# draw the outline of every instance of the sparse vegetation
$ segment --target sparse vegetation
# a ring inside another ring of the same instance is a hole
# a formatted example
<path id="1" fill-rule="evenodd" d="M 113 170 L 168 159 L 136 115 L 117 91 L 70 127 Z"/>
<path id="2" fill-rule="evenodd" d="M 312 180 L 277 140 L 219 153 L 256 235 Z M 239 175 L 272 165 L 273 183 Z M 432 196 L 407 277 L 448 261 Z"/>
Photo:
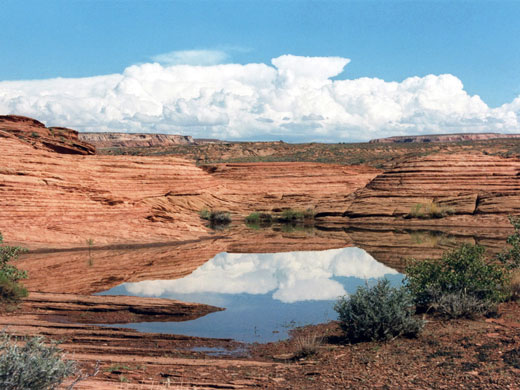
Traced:
<path id="1" fill-rule="evenodd" d="M 264 223 L 269 224 L 271 223 L 273 219 L 271 215 L 267 213 L 254 212 L 250 214 L 245 218 L 246 223 L 256 224 L 260 224 Z"/>
<path id="2" fill-rule="evenodd" d="M 294 345 L 294 359 L 299 359 L 306 358 L 310 356 L 316 355 L 320 347 L 323 343 L 323 337 L 317 335 L 313 333 L 309 333 L 307 334 L 300 334 L 296 335 L 293 339 Z"/>
<path id="3" fill-rule="evenodd" d="M 209 221 L 211 228 L 217 229 L 227 225 L 231 222 L 231 216 L 229 212 L 225 211 L 211 210 L 211 211 L 205 208 L 200 211 L 199 214 L 200 218 L 204 219 Z"/>
<path id="4" fill-rule="evenodd" d="M 284 226 L 290 226 L 297 227 L 306 224 L 312 224 L 315 214 L 313 210 L 309 208 L 303 211 L 301 210 L 287 209 L 272 214 L 261 212 L 253 212 L 245 218 L 245 221 L 248 226 L 252 228 L 257 229 L 270 226 L 274 223 L 284 224 Z M 295 229 L 288 228 L 291 231 Z"/>
<path id="5" fill-rule="evenodd" d="M 509 220 L 512 225 L 514 229 L 514 233 L 507 238 L 507 244 L 511 246 L 509 249 L 501 253 L 497 257 L 498 261 L 502 263 L 508 270 L 520 269 L 520 217 L 516 217 L 510 216 Z"/>
<path id="6" fill-rule="evenodd" d="M 426 219 L 431 218 L 441 218 L 453 213 L 452 209 L 441 205 L 435 202 L 429 203 L 418 203 L 414 205 L 411 209 L 410 213 L 408 215 L 409 218 L 422 218 Z"/>
<path id="7" fill-rule="evenodd" d="M 430 305 L 436 314 L 449 318 L 467 318 L 471 319 L 481 315 L 496 312 L 497 308 L 497 303 L 490 300 L 483 300 L 471 295 L 466 294 L 464 291 L 458 291 L 451 293 L 442 294 Z"/>
<path id="8" fill-rule="evenodd" d="M 6 246 L 0 246 L 0 303 L 5 304 L 11 304 L 16 303 L 23 297 L 27 296 L 27 290 L 18 282 L 27 277 L 27 273 L 18 269 L 10 263 L 16 260 L 19 255 L 25 251 L 25 249 L 20 247 Z M 3 244 L 3 237 L 0 232 L 0 244 Z"/>
<path id="9" fill-rule="evenodd" d="M 266 213 L 256 212 L 254 212 L 250 214 L 245 218 L 245 222 L 247 226 L 254 229 L 258 229 L 270 226 L 273 222 L 273 218 L 270 214 Z"/>
<path id="10" fill-rule="evenodd" d="M 89 266 L 93 266 L 93 259 L 91 253 L 92 248 L 94 244 L 94 240 L 91 238 L 90 238 L 86 240 L 86 241 L 88 248 L 88 264 Z"/>
<path id="11" fill-rule="evenodd" d="M 517 270 L 512 271 L 510 282 L 511 298 L 514 300 L 520 300 L 520 269 L 515 269 Z"/>
<path id="12" fill-rule="evenodd" d="M 314 213 L 311 208 L 304 211 L 288 209 L 282 211 L 281 215 L 277 216 L 276 219 L 279 222 L 285 223 L 292 222 L 302 222 L 305 220 L 309 220 L 314 218 Z"/>
<path id="13" fill-rule="evenodd" d="M 201 219 L 208 220 L 210 219 L 211 211 L 209 209 L 205 208 L 203 208 L 203 209 L 199 211 L 199 215 Z"/>
<path id="14" fill-rule="evenodd" d="M 4 332 L 0 336 L 0 387 L 4 390 L 48 390 L 56 388 L 66 378 L 76 373 L 76 362 L 69 360 L 65 360 L 61 351 L 54 342 L 49 345 L 45 345 L 43 338 L 37 337 L 26 340 L 16 340 Z M 24 341 L 22 346 L 20 341 Z"/>
<path id="15" fill-rule="evenodd" d="M 492 310 L 495 304 L 504 300 L 509 296 L 507 274 L 501 265 L 486 260 L 484 256 L 484 248 L 477 245 L 464 244 L 458 249 L 444 254 L 442 258 L 418 261 L 412 260 L 406 269 L 406 285 L 412 294 L 415 302 L 419 309 L 423 310 L 438 309 L 443 313 L 452 317 L 463 316 L 469 316 L 471 311 L 479 312 Z"/>
<path id="16" fill-rule="evenodd" d="M 388 280 L 382 279 L 374 287 L 360 287 L 353 296 L 340 298 L 334 308 L 339 314 L 340 327 L 344 330 L 347 341 L 354 342 L 380 340 L 388 340 L 400 336 L 415 336 L 420 332 L 423 326 L 423 321 L 414 316 L 413 298 L 405 287 L 396 288 L 391 287 Z"/>

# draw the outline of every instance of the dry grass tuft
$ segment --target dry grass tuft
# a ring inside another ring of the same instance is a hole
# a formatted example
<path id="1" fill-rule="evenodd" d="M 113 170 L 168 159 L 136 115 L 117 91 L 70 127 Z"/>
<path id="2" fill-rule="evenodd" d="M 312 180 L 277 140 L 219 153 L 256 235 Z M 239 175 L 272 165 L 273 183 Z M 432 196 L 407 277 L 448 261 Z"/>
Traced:
<path id="1" fill-rule="evenodd" d="M 512 273 L 510 287 L 511 287 L 512 299 L 515 300 L 520 300 L 520 269 L 514 269 Z"/>
<path id="2" fill-rule="evenodd" d="M 308 334 L 299 334 L 293 337 L 294 349 L 294 359 L 300 359 L 315 355 L 316 355 L 320 347 L 323 343 L 323 337 L 312 333 Z"/>

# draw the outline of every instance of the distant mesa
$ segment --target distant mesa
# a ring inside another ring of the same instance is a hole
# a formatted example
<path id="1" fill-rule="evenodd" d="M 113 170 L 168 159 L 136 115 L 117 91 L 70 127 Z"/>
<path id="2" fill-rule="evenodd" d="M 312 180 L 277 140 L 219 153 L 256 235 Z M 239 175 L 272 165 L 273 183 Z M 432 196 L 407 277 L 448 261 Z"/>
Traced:
<path id="1" fill-rule="evenodd" d="M 22 116 L 14 115 L 0 115 L 0 136 L 6 137 L 10 136 L 14 136 L 23 141 L 29 143 L 38 149 L 43 149 L 52 151 L 63 154 L 74 154 L 89 155 L 96 154 L 96 150 L 94 146 L 88 143 L 81 141 L 78 137 L 78 131 L 63 127 L 51 127 L 47 128 L 44 124 L 34 119 Z"/>
<path id="2" fill-rule="evenodd" d="M 87 142 L 93 145 L 97 148 L 113 148 L 152 147 L 195 144 L 195 142 L 191 136 L 168 134 L 134 133 L 106 132 L 83 132 L 79 134 L 79 139 L 84 142 Z"/>
<path id="3" fill-rule="evenodd" d="M 441 134 L 429 135 L 395 136 L 370 140 L 369 143 L 418 143 L 441 142 L 450 142 L 473 141 L 508 138 L 520 138 L 520 134 L 511 134 L 489 133 L 456 133 L 454 134 Z"/>
<path id="4" fill-rule="evenodd" d="M 79 139 L 93 145 L 98 149 L 121 148 L 159 147 L 166 147 L 180 145 L 194 145 L 212 143 L 221 143 L 222 141 L 215 139 L 195 139 L 191 136 L 180 135 L 176 134 L 132 133 L 110 132 L 83 132 L 79 134 Z"/>

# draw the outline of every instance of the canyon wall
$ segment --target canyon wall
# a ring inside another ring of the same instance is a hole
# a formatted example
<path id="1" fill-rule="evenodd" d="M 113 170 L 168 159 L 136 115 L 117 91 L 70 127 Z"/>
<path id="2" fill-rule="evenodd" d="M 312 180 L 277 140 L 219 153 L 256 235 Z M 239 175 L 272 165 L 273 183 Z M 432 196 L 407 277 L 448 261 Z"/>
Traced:
<path id="1" fill-rule="evenodd" d="M 241 220 L 253 211 L 277 211 L 288 208 L 301 209 L 311 208 L 318 213 L 341 215 L 350 203 L 349 194 L 364 186 L 380 171 L 372 168 L 310 163 L 222 164 L 200 168 L 190 161 L 170 156 L 153 157 L 88 155 L 76 156 L 55 153 L 45 148 L 36 147 L 15 136 L 12 131 L 0 131 L 0 230 L 9 244 L 18 243 L 33 249 L 83 247 L 90 238 L 98 246 L 125 244 L 165 242 L 199 238 L 212 233 L 198 215 L 201 209 L 217 209 L 230 211 L 234 220 Z M 49 131 L 42 124 L 41 131 Z"/>
<path id="2" fill-rule="evenodd" d="M 483 226 L 509 226 L 507 215 L 516 215 L 520 213 L 520 160 L 515 158 L 505 158 L 476 153 L 466 154 L 440 154 L 412 158 L 377 176 L 366 187 L 354 193 L 354 199 L 345 213 L 351 222 L 378 223 L 382 222 L 432 226 L 445 225 L 471 226 L 477 223 Z"/>
<path id="3" fill-rule="evenodd" d="M 4 133 L 4 138 L 9 134 L 30 145 L 37 149 L 46 150 L 64 154 L 73 154 L 90 155 L 96 153 L 95 147 L 89 143 L 81 141 L 78 137 L 78 131 L 62 127 L 51 127 L 47 128 L 44 124 L 34 119 L 21 116 L 9 115 L 2 115 L 0 118 L 0 131 Z"/>

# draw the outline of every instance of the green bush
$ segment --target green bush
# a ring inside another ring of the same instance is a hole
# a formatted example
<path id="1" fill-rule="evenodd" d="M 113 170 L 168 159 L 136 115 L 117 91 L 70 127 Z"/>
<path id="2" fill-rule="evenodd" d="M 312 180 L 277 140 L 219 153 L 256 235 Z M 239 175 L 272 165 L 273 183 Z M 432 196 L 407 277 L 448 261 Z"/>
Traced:
<path id="1" fill-rule="evenodd" d="M 291 209 L 287 209 L 282 211 L 281 215 L 277 217 L 277 221 L 282 223 L 293 222 L 299 222 L 310 219 L 313 219 L 315 215 L 312 209 L 308 209 L 304 211 Z"/>
<path id="2" fill-rule="evenodd" d="M 392 288 L 388 280 L 384 279 L 372 287 L 360 287 L 353 296 L 340 298 L 334 308 L 339 314 L 340 326 L 344 331 L 348 341 L 353 342 L 381 340 L 388 340 L 398 336 L 414 336 L 418 334 L 424 325 L 423 321 L 414 317 L 413 299 L 405 288 Z"/>
<path id="3" fill-rule="evenodd" d="M 508 282 L 507 273 L 502 265 L 486 261 L 484 254 L 484 247 L 465 244 L 458 249 L 445 253 L 441 259 L 434 259 L 419 261 L 412 260 L 406 269 L 406 285 L 413 296 L 418 308 L 427 310 L 436 306 L 446 295 L 457 294 L 470 302 L 470 297 L 490 305 L 502 301 L 508 297 Z"/>
<path id="4" fill-rule="evenodd" d="M 11 303 L 16 302 L 21 298 L 27 296 L 27 291 L 23 286 L 19 284 L 19 281 L 27 277 L 27 273 L 18 269 L 14 266 L 10 264 L 10 262 L 16 260 L 19 254 L 25 252 L 25 249 L 19 247 L 5 246 L 0 246 L 0 302 L 5 303 Z M 3 237 L 0 232 L 0 244 L 3 244 Z"/>
<path id="5" fill-rule="evenodd" d="M 270 214 L 266 213 L 254 212 L 250 214 L 245 218 L 245 222 L 247 226 L 254 229 L 258 229 L 268 227 L 272 225 L 273 221 L 273 217 Z"/>
<path id="6" fill-rule="evenodd" d="M 201 210 L 200 209 L 199 214 L 200 218 L 205 220 L 209 220 L 210 218 L 211 212 L 207 209 L 205 208 Z"/>
<path id="7" fill-rule="evenodd" d="M 200 218 L 204 219 L 209 221 L 212 228 L 220 226 L 229 224 L 231 221 L 231 217 L 229 212 L 225 211 L 211 211 L 207 209 L 202 209 L 199 213 Z"/>
<path id="8" fill-rule="evenodd" d="M 246 223 L 251 224 L 268 224 L 272 223 L 272 219 L 273 219 L 271 215 L 267 213 L 254 212 L 250 214 L 245 218 Z"/>
<path id="9" fill-rule="evenodd" d="M 231 217 L 229 212 L 223 211 L 212 211 L 210 214 L 209 220 L 211 225 L 225 225 L 230 223 L 231 221 Z"/>
<path id="10" fill-rule="evenodd" d="M 516 217 L 510 216 L 509 219 L 510 223 L 512 224 L 514 229 L 514 233 L 508 237 L 507 242 L 511 248 L 503 252 L 498 255 L 497 258 L 506 268 L 511 269 L 516 269 L 520 268 L 520 217 Z"/>
<path id="11" fill-rule="evenodd" d="M 28 293 L 25 287 L 9 278 L 8 276 L 1 272 L 0 273 L 0 302 L 9 304 L 10 303 L 16 303 L 22 298 L 27 297 Z"/>
<path id="12" fill-rule="evenodd" d="M 0 336 L 0 388 L 4 390 L 48 390 L 56 388 L 67 377 L 74 374 L 76 370 L 75 362 L 63 359 L 61 351 L 54 342 L 47 346 L 44 343 L 43 338 L 37 337 L 26 340 L 24 345 L 22 346 L 8 334 L 2 333 Z"/>

